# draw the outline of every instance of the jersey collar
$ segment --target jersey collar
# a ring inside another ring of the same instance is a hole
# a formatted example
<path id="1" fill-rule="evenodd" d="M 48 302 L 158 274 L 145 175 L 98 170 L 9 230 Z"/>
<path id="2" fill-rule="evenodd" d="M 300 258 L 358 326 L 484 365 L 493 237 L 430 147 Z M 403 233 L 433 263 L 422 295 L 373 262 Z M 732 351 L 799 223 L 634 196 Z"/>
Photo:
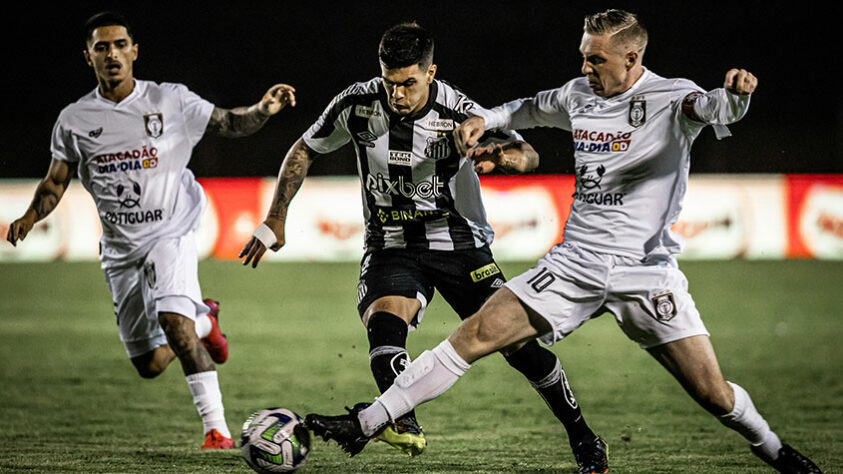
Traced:
<path id="1" fill-rule="evenodd" d="M 110 105 L 115 108 L 122 107 L 127 105 L 134 101 L 137 97 L 141 95 L 141 89 L 145 86 L 143 82 L 133 79 L 135 85 L 129 95 L 119 102 L 115 103 L 102 95 L 98 86 L 94 89 L 95 97 L 100 101 Z"/>

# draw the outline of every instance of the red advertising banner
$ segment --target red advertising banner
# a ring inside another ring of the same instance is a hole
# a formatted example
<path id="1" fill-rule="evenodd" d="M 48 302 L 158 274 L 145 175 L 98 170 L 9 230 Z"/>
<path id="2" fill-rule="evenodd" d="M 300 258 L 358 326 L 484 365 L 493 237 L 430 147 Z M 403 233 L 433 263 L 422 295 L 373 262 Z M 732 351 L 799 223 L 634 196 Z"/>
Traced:
<path id="1" fill-rule="evenodd" d="M 786 175 L 788 230 L 788 241 L 787 258 L 818 258 L 843 259 L 843 175 Z"/>
<path id="2" fill-rule="evenodd" d="M 680 259 L 760 259 L 809 258 L 843 260 L 843 175 L 693 175 L 690 179 L 679 220 L 671 229 L 686 241 Z M 498 260 L 533 260 L 563 239 L 565 223 L 573 201 L 575 177 L 570 175 L 542 175 L 510 176 L 481 176 L 480 180 L 487 217 L 496 234 L 492 248 Z M 364 228 L 359 179 L 355 177 L 308 177 L 288 210 L 284 250 L 266 255 L 267 260 L 309 260 L 356 261 L 362 257 Z M 264 217 L 273 196 L 275 178 L 200 178 L 209 203 L 196 234 L 199 256 L 233 260 Z M 101 230 L 94 202 L 78 182 L 74 180 L 56 210 L 33 229 L 26 240 L 13 247 L 7 242 L 0 243 L 0 261 L 93 260 L 97 258 L 97 243 Z M 24 212 L 37 185 L 37 180 L 0 180 L 0 229 L 4 236 L 10 223 Z"/>

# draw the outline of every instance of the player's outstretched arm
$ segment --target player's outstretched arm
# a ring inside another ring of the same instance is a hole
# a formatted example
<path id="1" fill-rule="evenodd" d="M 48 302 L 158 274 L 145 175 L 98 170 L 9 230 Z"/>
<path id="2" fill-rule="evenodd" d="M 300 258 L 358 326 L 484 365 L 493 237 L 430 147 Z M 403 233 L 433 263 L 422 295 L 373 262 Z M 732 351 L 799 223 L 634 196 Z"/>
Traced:
<path id="1" fill-rule="evenodd" d="M 508 174 L 519 174 L 533 171 L 539 165 L 539 155 L 531 145 L 523 141 L 516 141 L 505 145 L 495 144 L 484 147 L 475 147 L 468 150 L 467 157 L 473 160 L 475 172 L 482 174 L 489 173 L 496 169 Z"/>
<path id="2" fill-rule="evenodd" d="M 52 159 L 47 175 L 41 181 L 37 187 L 31 204 L 22 217 L 14 221 L 10 226 L 6 238 L 12 245 L 16 246 L 16 242 L 25 238 L 36 222 L 46 217 L 57 206 L 69 183 L 76 165 L 60 160 Z"/>
<path id="3" fill-rule="evenodd" d="M 243 265 L 247 265 L 251 262 L 254 269 L 266 251 L 267 247 L 274 251 L 278 251 L 285 243 L 284 226 L 289 204 L 301 186 L 316 153 L 306 145 L 303 139 L 299 139 L 288 152 L 282 164 L 277 181 L 274 197 L 266 219 L 257 230 L 241 251 L 238 258 L 244 258 Z"/>
<path id="4" fill-rule="evenodd" d="M 248 107 L 239 107 L 231 109 L 214 108 L 211 117 L 207 126 L 207 130 L 223 137 L 233 138 L 251 135 L 260 129 L 272 115 L 277 113 L 288 105 L 295 107 L 295 89 L 291 86 L 284 84 L 276 84 L 269 89 L 258 103 Z"/>
<path id="5" fill-rule="evenodd" d="M 684 98 L 682 106 L 683 113 L 689 118 L 698 122 L 716 125 L 725 125 L 739 121 L 746 113 L 748 109 L 751 95 L 757 88 L 758 80 L 752 73 L 744 69 L 733 68 L 726 73 L 723 88 L 716 89 L 705 93 L 693 92 Z"/>

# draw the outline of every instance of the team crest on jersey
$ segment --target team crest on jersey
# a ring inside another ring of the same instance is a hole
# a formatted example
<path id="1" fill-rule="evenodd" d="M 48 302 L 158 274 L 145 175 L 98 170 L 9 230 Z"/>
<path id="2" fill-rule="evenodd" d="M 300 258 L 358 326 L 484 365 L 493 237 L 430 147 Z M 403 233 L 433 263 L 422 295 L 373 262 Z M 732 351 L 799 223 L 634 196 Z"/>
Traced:
<path id="1" fill-rule="evenodd" d="M 162 136 L 164 128 L 163 123 L 163 113 L 152 113 L 144 115 L 144 119 L 145 127 L 147 135 L 153 138 L 157 138 Z"/>
<path id="2" fill-rule="evenodd" d="M 646 122 L 646 100 L 642 97 L 633 97 L 630 102 L 628 117 L 628 121 L 630 125 L 637 128 Z"/>
<path id="3" fill-rule="evenodd" d="M 656 318 L 660 321 L 668 321 L 675 317 L 677 313 L 676 305 L 672 294 L 670 291 L 666 291 L 651 298 L 656 311 Z"/>
<path id="4" fill-rule="evenodd" d="M 433 159 L 441 159 L 447 157 L 450 153 L 450 143 L 448 138 L 445 134 L 441 136 L 433 137 L 429 137 L 428 136 L 424 153 L 426 157 Z"/>

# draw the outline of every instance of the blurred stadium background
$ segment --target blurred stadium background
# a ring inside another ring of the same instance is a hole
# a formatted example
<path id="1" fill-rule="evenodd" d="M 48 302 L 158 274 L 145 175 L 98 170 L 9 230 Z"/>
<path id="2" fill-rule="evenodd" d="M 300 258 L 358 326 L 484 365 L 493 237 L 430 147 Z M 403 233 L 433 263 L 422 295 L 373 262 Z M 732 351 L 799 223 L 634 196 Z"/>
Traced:
<path id="1" fill-rule="evenodd" d="M 137 78 L 182 83 L 223 108 L 254 103 L 271 83 L 285 82 L 297 87 L 298 106 L 276 116 L 256 136 L 232 141 L 207 136 L 196 148 L 191 166 L 210 198 L 198 237 L 204 260 L 199 264 L 204 292 L 223 301 L 223 324 L 232 341 L 232 360 L 219 368 L 232 431 L 254 409 L 282 404 L 298 411 L 334 411 L 375 394 L 367 366 L 365 337 L 353 307 L 363 228 L 353 153 L 349 146 L 317 161 L 290 211 L 287 247 L 253 272 L 232 260 L 264 214 L 285 151 L 341 89 L 379 74 L 375 50 L 381 32 L 398 21 L 416 20 L 436 36 L 438 77 L 457 85 L 478 102 L 489 106 L 557 86 L 580 73 L 579 42 L 583 15 L 612 7 L 638 12 L 651 33 L 644 64 L 662 76 L 688 77 L 707 89 L 718 87 L 728 67 L 746 67 L 760 78 L 747 119 L 730 127 L 734 136 L 720 142 L 706 129 L 695 145 L 686 207 L 675 230 L 686 238 L 687 250 L 680 258 L 727 375 L 747 387 L 775 429 L 832 473 L 843 464 L 843 354 L 839 342 L 843 336 L 843 140 L 840 99 L 835 91 L 838 68 L 828 14 L 795 5 L 777 7 L 750 3 L 670 4 L 469 1 L 414 3 L 373 2 L 332 5 L 315 2 L 184 3 L 148 2 L 120 6 L 133 21 L 141 53 L 135 68 Z M 198 453 L 198 422 L 177 366 L 152 383 L 138 378 L 125 358 L 114 324 L 110 299 L 96 257 L 99 226 L 91 200 L 75 180 L 60 206 L 17 249 L 0 242 L 0 471 L 58 472 L 246 472 L 236 453 Z M 657 364 L 624 338 L 609 317 L 601 317 L 555 348 L 593 425 L 609 440 L 615 472 L 767 472 L 737 438 L 701 412 Z M 419 409 L 423 424 L 431 436 L 431 453 L 410 461 L 380 445 L 349 461 L 334 447 L 317 443 L 309 469 L 320 472 L 570 472 L 572 463 L 558 428 L 534 393 L 495 357 L 479 364 L 445 398 Z M 23 212 L 49 161 L 49 135 L 59 110 L 96 86 L 82 58 L 81 26 L 91 13 L 115 6 L 81 2 L 60 7 L 34 2 L 4 30 L 10 71 L 0 129 L 0 231 Z M 521 272 L 560 237 L 573 189 L 571 136 L 557 130 L 532 130 L 524 134 L 543 156 L 539 170 L 532 177 L 483 177 L 484 199 L 498 236 L 494 249 L 508 276 Z M 421 330 L 409 337 L 411 355 L 432 346 L 453 330 L 457 318 L 436 298 Z"/>

